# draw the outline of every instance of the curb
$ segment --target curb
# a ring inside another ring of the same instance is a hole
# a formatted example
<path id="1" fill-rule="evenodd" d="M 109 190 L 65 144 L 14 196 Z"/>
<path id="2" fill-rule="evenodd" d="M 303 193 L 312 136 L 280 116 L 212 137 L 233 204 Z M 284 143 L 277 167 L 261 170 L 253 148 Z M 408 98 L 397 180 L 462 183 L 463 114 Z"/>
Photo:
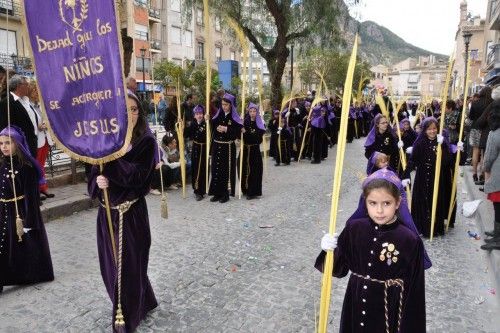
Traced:
<path id="1" fill-rule="evenodd" d="M 470 200 L 475 200 L 480 199 L 482 202 L 474 216 L 477 222 L 477 226 L 481 232 L 481 235 L 484 239 L 484 231 L 493 229 L 493 224 L 494 216 L 493 205 L 486 198 L 486 196 L 483 192 L 479 191 L 479 187 L 475 185 L 472 179 L 472 172 L 468 166 L 462 166 L 463 176 L 462 178 L 468 193 L 467 193 Z M 500 285 L 500 250 L 493 250 L 491 251 L 486 251 L 486 257 L 488 261 L 496 283 L 496 289 L 498 292 Z M 500 295 L 497 293 L 497 299 L 500 299 Z"/>
<path id="2" fill-rule="evenodd" d="M 47 223 L 54 220 L 65 217 L 70 216 L 78 212 L 88 209 L 93 208 L 98 206 L 98 200 L 93 200 L 87 195 L 82 194 L 73 196 L 63 199 L 50 202 L 44 202 L 41 208 L 42 217 L 44 222 Z"/>

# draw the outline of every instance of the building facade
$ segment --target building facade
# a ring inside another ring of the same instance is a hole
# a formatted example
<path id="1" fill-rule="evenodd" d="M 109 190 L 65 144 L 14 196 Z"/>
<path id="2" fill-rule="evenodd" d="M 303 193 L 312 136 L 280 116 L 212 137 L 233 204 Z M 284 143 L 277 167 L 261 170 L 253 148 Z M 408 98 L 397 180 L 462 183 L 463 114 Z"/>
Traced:
<path id="1" fill-rule="evenodd" d="M 33 71 L 31 57 L 31 51 L 26 30 L 22 24 L 22 19 L 23 15 L 20 0 L 0 0 L 0 65 L 7 69 L 13 69 L 27 76 L 33 76 Z"/>

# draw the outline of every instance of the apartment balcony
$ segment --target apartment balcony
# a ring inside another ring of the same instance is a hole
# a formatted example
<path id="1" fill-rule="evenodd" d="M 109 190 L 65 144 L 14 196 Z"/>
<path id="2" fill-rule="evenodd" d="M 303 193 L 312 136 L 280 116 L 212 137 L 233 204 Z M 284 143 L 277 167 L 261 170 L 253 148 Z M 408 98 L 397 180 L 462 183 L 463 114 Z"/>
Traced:
<path id="1" fill-rule="evenodd" d="M 493 8 L 492 9 L 490 15 L 490 25 L 489 29 L 492 30 L 500 30 L 500 2 L 498 1 L 497 0 Z"/>
<path id="2" fill-rule="evenodd" d="M 159 8 L 155 8 L 150 6 L 148 10 L 148 12 L 149 20 L 153 22 L 160 23 L 161 23 L 161 11 Z"/>
<path id="3" fill-rule="evenodd" d="M 161 44 L 160 40 L 155 39 L 151 39 L 150 42 L 150 51 L 153 53 L 161 53 Z"/>
<path id="4" fill-rule="evenodd" d="M 18 1 L 8 0 L 0 0 L 0 15 L 5 16 L 3 15 L 8 15 L 10 20 L 11 19 L 15 19 L 17 21 L 21 20 L 22 14 L 22 10 L 20 5 Z"/>
<path id="5" fill-rule="evenodd" d="M 491 51 L 489 51 L 486 62 L 486 70 L 490 70 L 496 68 L 500 68 L 500 44 L 496 44 L 491 46 Z"/>

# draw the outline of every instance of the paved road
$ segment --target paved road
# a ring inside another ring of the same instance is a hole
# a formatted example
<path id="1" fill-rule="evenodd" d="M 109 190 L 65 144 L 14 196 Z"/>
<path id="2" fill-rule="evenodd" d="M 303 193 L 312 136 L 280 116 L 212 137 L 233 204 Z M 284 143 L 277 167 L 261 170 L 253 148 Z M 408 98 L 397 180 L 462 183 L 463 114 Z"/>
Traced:
<path id="1" fill-rule="evenodd" d="M 232 199 L 228 204 L 211 203 L 206 200 L 198 203 L 191 196 L 183 200 L 178 192 L 169 192 L 170 220 L 159 219 L 159 197 L 148 197 L 153 241 L 150 259 L 149 275 L 160 306 L 140 325 L 139 332 L 314 332 L 316 310 L 319 299 L 321 275 L 313 268 L 323 230 L 327 230 L 334 156 L 335 150 L 330 150 L 330 159 L 319 165 L 304 163 L 274 168 L 270 161 L 262 199 L 253 201 Z M 6 288 L 0 296 L 0 332 L 110 332 L 111 308 L 100 277 L 95 240 L 95 210 L 90 210 L 47 224 L 56 276 L 55 282 L 33 286 Z M 456 228 L 445 237 L 425 244 L 435 266 L 426 273 L 427 322 L 429 332 L 494 332 L 499 330 L 497 297 L 492 294 L 492 279 L 483 253 L 479 250 L 480 242 L 467 238 L 467 229 L 475 230 L 474 220 L 459 217 Z M 339 213 L 339 228 L 354 209 L 360 192 L 360 182 L 366 162 L 361 152 L 363 143 L 359 140 L 348 146 Z M 334 279 L 329 332 L 338 332 L 339 315 L 347 279 Z M 464 197 L 459 187 L 460 201 Z"/>

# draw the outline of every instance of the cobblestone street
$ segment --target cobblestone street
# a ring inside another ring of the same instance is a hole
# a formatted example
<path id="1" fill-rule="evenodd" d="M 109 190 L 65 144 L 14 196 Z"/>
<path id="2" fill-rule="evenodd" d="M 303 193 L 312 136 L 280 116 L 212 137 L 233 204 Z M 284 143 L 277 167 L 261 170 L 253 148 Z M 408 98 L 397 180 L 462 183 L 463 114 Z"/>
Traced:
<path id="1" fill-rule="evenodd" d="M 169 220 L 160 219 L 159 197 L 147 196 L 153 242 L 150 255 L 149 274 L 159 305 L 141 325 L 139 332 L 315 332 L 315 315 L 319 302 L 321 274 L 312 267 L 320 248 L 320 239 L 328 227 L 335 149 L 331 149 L 327 161 L 313 166 L 308 161 L 275 168 L 270 160 L 263 187 L 264 196 L 259 200 L 250 201 L 233 198 L 226 204 L 212 203 L 207 200 L 196 202 L 189 187 L 187 199 L 182 199 L 180 191 L 169 191 Z M 56 277 L 53 283 L 19 287 L 6 287 L 0 297 L 0 332 L 10 333 L 29 332 L 111 332 L 111 305 L 101 279 L 97 255 L 95 226 L 96 210 L 92 209 L 46 224 Z M 478 231 L 474 219 L 466 219 L 458 213 L 456 226 L 444 237 L 425 244 L 434 266 L 426 272 L 427 332 L 469 333 L 474 332 L 500 332 L 498 297 L 484 253 L 479 248 L 483 241 L 468 238 L 467 230 Z M 362 152 L 364 139 L 347 145 L 338 223 L 340 230 L 357 205 L 366 162 Z M 347 278 L 333 280 L 333 284 L 329 332 L 337 332 Z M 458 187 L 459 206 L 467 197 L 460 178 Z"/>

